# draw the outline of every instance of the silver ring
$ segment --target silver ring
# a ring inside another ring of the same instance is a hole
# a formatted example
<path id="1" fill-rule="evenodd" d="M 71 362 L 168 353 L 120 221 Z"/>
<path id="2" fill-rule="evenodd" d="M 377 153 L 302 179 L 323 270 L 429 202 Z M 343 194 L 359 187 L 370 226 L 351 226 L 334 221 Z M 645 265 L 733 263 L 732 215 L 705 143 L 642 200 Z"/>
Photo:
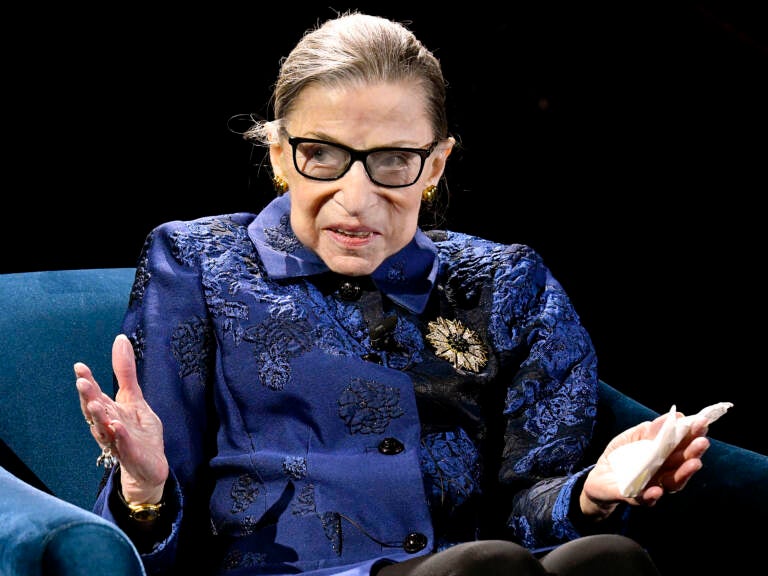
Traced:
<path id="1" fill-rule="evenodd" d="M 109 470 L 115 466 L 118 462 L 116 457 L 112 453 L 110 446 L 107 446 L 102 449 L 102 452 L 96 461 L 96 466 L 101 466 L 103 465 L 106 470 Z"/>
<path id="2" fill-rule="evenodd" d="M 93 419 L 87 418 L 86 417 L 85 422 L 91 427 L 93 427 L 95 425 L 95 421 Z"/>

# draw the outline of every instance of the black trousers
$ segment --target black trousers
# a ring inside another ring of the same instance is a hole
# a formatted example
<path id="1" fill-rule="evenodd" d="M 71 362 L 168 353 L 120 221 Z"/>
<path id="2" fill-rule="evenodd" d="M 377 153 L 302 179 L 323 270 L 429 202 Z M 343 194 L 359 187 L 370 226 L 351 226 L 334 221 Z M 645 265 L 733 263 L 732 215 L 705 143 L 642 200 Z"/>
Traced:
<path id="1" fill-rule="evenodd" d="M 602 534 L 582 537 L 559 546 L 542 557 L 538 557 L 522 546 L 508 541 L 498 540 L 476 541 L 460 544 L 446 550 L 396 564 L 387 565 L 372 573 L 376 576 L 543 576 L 547 575 L 568 576 L 659 576 L 659 572 L 646 550 L 632 539 L 617 534 Z"/>

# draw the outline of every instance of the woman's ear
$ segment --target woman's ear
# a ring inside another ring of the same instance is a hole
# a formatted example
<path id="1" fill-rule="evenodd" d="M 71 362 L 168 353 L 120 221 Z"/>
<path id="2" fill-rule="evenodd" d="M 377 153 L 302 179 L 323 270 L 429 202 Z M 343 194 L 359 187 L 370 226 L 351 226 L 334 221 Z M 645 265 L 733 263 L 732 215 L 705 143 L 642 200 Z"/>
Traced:
<path id="1" fill-rule="evenodd" d="M 285 148 L 279 139 L 272 142 L 269 146 L 269 150 L 270 162 L 273 174 L 282 176 L 286 174 L 283 165 Z"/>
<path id="2" fill-rule="evenodd" d="M 276 120 L 266 123 L 263 127 L 265 138 L 268 144 L 269 152 L 270 166 L 272 170 L 272 174 L 276 176 L 285 176 L 286 172 L 284 162 L 286 149 L 284 139 L 281 139 L 280 122 Z"/>
<path id="3" fill-rule="evenodd" d="M 431 167 L 428 180 L 436 182 L 442 177 L 448 158 L 452 151 L 455 141 L 454 137 L 450 137 L 439 143 L 436 149 L 433 153 Z"/>

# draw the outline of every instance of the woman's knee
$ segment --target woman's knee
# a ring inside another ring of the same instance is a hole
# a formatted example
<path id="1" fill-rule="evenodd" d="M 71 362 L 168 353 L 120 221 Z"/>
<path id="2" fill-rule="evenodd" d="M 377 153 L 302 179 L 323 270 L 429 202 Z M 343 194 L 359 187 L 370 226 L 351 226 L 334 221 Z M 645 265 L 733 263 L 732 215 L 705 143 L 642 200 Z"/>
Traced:
<path id="1" fill-rule="evenodd" d="M 512 574 L 524 576 L 537 576 L 545 574 L 541 565 L 528 549 L 512 542 L 501 540 L 487 540 L 463 543 L 452 547 L 438 554 L 433 555 L 429 560 L 420 566 L 424 571 L 415 572 L 414 576 L 441 574 L 447 576 L 475 576 L 479 574 L 486 576 L 508 576 Z"/>
<path id="2" fill-rule="evenodd" d="M 601 534 L 582 537 L 559 546 L 542 559 L 542 565 L 550 572 L 565 574 L 570 576 L 610 574 L 621 574 L 625 576 L 651 576 L 658 575 L 658 571 L 647 551 L 635 541 L 630 538 L 616 534 Z"/>

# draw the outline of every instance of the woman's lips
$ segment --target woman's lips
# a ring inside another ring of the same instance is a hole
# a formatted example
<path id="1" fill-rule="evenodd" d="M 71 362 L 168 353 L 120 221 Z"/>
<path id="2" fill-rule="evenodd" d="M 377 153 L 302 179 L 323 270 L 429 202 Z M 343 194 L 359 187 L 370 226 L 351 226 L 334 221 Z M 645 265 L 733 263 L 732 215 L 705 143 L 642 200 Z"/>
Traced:
<path id="1" fill-rule="evenodd" d="M 346 247 L 357 247 L 364 246 L 370 243 L 376 234 L 370 230 L 355 230 L 336 228 L 329 228 L 328 230 L 336 242 L 337 242 Z"/>
<path id="2" fill-rule="evenodd" d="M 369 231 L 352 231 L 335 228 L 331 230 L 332 232 L 346 236 L 362 238 L 370 236 L 372 233 Z"/>

